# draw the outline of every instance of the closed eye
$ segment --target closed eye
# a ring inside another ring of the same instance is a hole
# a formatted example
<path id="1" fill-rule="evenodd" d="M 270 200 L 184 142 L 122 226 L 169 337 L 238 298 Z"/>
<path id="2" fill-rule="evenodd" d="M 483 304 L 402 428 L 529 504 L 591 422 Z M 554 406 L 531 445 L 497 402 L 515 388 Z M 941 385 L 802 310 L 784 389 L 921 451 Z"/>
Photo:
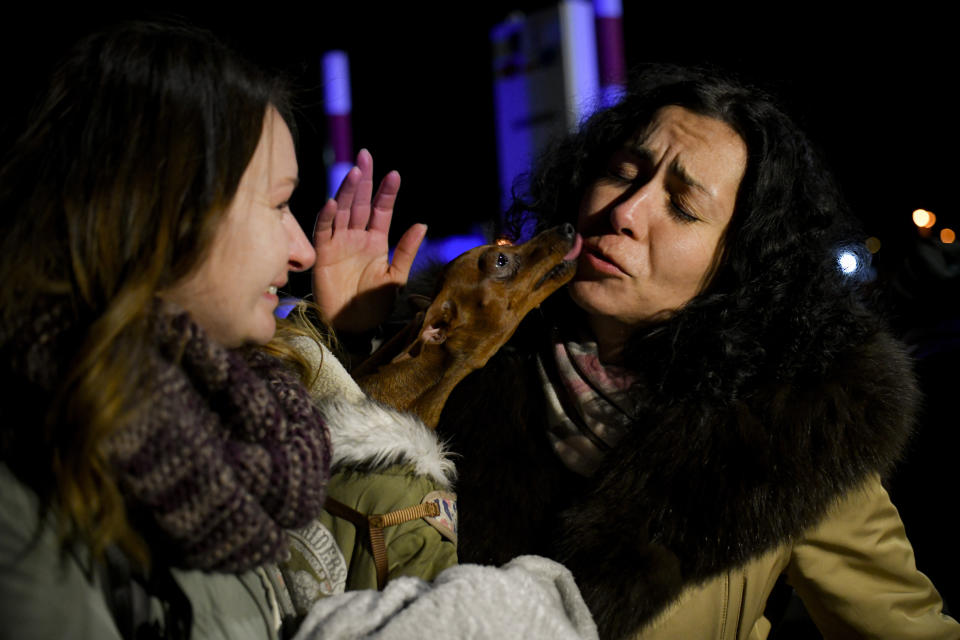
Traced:
<path id="1" fill-rule="evenodd" d="M 634 180 L 636 173 L 635 171 L 629 171 L 622 167 L 612 168 L 607 170 L 607 177 L 615 182 L 630 183 Z"/>
<path id="2" fill-rule="evenodd" d="M 685 223 L 689 223 L 699 221 L 699 218 L 688 211 L 682 204 L 678 203 L 676 199 L 670 198 L 668 207 L 671 216 L 680 222 Z"/>
<path id="3" fill-rule="evenodd" d="M 649 180 L 653 168 L 651 158 L 645 153 L 640 153 L 631 149 L 621 149 L 613 153 L 606 167 L 606 177 L 615 182 L 626 184 L 634 183 L 641 186 Z"/>

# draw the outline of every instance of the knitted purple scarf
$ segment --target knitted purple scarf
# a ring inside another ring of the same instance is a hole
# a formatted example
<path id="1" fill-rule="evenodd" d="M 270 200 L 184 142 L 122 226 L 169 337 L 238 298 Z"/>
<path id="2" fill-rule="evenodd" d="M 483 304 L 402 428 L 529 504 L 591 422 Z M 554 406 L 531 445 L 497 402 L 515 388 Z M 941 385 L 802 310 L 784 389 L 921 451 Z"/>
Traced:
<path id="1" fill-rule="evenodd" d="M 128 424 L 117 429 L 105 442 L 105 450 L 131 512 L 143 517 L 137 521 L 148 542 L 162 548 L 163 561 L 184 568 L 231 572 L 246 570 L 285 556 L 288 543 L 284 529 L 302 526 L 321 512 L 329 473 L 330 448 L 328 431 L 306 388 L 278 360 L 257 350 L 228 350 L 209 338 L 185 311 L 171 304 L 156 302 L 151 320 L 154 328 L 155 346 L 143 363 L 147 382 L 142 391 L 142 412 Z M 29 352 L 63 353 L 65 345 L 47 333 L 47 340 L 35 341 Z M 50 382 L 57 380 L 56 371 L 35 372 Z M 41 357 L 38 361 L 56 369 L 56 359 Z M 42 315 L 61 315 L 54 308 Z"/>

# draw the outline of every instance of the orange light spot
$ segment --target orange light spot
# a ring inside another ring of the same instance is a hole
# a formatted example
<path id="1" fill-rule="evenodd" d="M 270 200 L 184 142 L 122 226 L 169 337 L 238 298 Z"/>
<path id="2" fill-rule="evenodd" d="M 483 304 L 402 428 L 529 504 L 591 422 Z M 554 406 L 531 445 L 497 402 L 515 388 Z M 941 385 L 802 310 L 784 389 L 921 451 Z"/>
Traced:
<path id="1" fill-rule="evenodd" d="M 936 221 L 936 215 L 932 212 L 922 209 L 918 209 L 914 211 L 912 215 L 914 223 L 919 227 L 929 229 L 935 225 Z"/>
<path id="2" fill-rule="evenodd" d="M 952 229 L 948 228 L 943 228 L 940 232 L 940 240 L 945 244 L 949 244 L 953 243 L 956 239 L 956 234 Z"/>
<path id="3" fill-rule="evenodd" d="M 875 237 L 870 237 L 866 239 L 865 244 L 866 247 L 871 254 L 876 254 L 881 248 L 882 244 L 879 238 Z"/>
<path id="4" fill-rule="evenodd" d="M 513 242 L 509 239 L 505 237 L 501 237 L 496 239 L 495 244 L 499 246 L 508 246 L 513 245 Z"/>

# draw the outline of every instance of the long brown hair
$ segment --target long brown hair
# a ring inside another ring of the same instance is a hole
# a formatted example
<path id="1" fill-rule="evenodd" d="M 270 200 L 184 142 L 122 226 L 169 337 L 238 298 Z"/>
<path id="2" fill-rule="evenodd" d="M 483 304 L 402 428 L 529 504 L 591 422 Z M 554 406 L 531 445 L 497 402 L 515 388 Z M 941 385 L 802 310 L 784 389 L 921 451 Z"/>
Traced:
<path id="1" fill-rule="evenodd" d="M 0 171 L 0 269 L 5 285 L 0 291 L 0 347 L 30 317 L 54 305 L 64 309 L 79 338 L 58 372 L 49 406 L 42 408 L 43 432 L 31 439 L 29 450 L 4 451 L 4 459 L 17 457 L 38 468 L 52 470 L 50 486 L 35 486 L 43 503 L 57 511 L 66 538 L 82 539 L 97 554 L 114 541 L 140 560 L 148 559 L 142 543 L 128 523 L 123 501 L 100 450 L 103 439 L 141 409 L 137 400 L 144 351 L 149 343 L 147 314 L 157 293 L 181 279 L 202 261 L 258 143 L 267 107 L 273 105 L 290 121 L 285 92 L 277 79 L 259 71 L 204 31 L 180 25 L 136 23 L 93 35 L 77 45 L 55 74 L 49 92 Z M 25 424 L 12 424 L 2 428 L 28 430 Z"/>

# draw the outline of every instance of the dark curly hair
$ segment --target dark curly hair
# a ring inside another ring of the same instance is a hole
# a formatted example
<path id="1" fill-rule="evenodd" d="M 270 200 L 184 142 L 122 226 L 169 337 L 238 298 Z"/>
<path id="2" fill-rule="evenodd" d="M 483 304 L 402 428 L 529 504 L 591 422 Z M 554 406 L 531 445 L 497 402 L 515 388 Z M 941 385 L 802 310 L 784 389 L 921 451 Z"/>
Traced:
<path id="1" fill-rule="evenodd" d="M 727 123 L 745 141 L 748 157 L 734 212 L 723 241 L 725 249 L 708 287 L 684 307 L 654 325 L 637 330 L 626 350 L 626 363 L 647 374 L 649 382 L 672 395 L 687 393 L 735 395 L 747 380 L 761 375 L 790 379 L 798 371 L 817 371 L 805 358 L 827 356 L 872 332 L 877 323 L 861 303 L 856 279 L 844 276 L 837 266 L 837 250 L 844 246 L 858 247 L 859 228 L 845 206 L 837 188 L 806 136 L 767 94 L 721 71 L 652 64 L 635 73 L 621 102 L 590 117 L 578 131 L 556 142 L 539 160 L 504 219 L 504 234 L 514 236 L 535 224 L 537 230 L 565 222 L 576 222 L 580 203 L 587 189 L 604 173 L 610 156 L 631 136 L 644 128 L 661 108 L 672 104 Z M 558 296 L 553 305 L 573 303 Z M 570 315 L 555 310 L 555 318 Z"/>

